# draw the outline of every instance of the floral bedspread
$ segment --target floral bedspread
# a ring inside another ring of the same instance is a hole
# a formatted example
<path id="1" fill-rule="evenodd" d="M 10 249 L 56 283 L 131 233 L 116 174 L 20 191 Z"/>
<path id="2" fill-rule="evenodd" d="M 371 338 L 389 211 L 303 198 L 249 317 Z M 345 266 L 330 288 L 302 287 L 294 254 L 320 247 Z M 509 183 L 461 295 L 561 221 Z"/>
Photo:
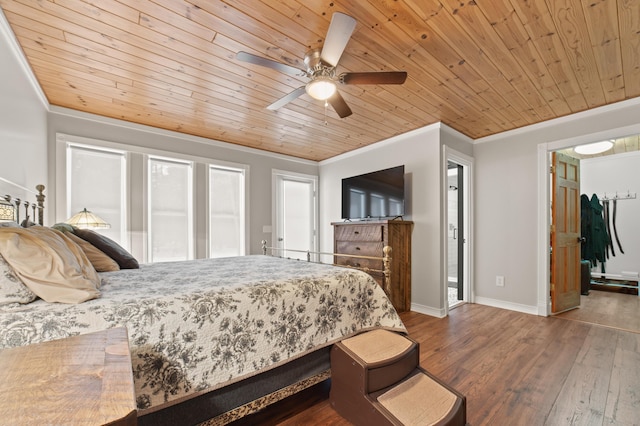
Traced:
<path id="1" fill-rule="evenodd" d="M 21 346 L 124 325 L 128 329 L 138 409 L 143 410 L 202 391 L 218 388 L 273 367 L 364 330 L 381 327 L 401 331 L 406 329 L 384 292 L 368 274 L 356 270 L 265 256 L 245 256 L 241 257 L 147 264 L 140 268 L 100 274 L 102 281 L 101 298 L 74 305 L 49 303 L 39 300 L 25 305 L 15 304 L 2 307 L 0 311 L 0 348 Z"/>

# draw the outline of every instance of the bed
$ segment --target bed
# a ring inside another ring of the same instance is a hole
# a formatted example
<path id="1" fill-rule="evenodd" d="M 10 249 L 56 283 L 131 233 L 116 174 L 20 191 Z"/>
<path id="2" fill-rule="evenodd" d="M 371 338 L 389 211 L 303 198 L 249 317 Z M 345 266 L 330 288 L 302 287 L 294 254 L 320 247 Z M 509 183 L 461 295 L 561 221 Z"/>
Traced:
<path id="1" fill-rule="evenodd" d="M 96 273 L 99 279 L 99 296 L 77 303 L 53 303 L 37 298 L 27 303 L 5 303 L 0 306 L 0 348 L 21 346 L 124 325 L 128 331 L 138 410 L 139 424 L 224 424 L 330 377 L 328 350 L 332 344 L 352 335 L 375 328 L 406 331 L 398 315 L 384 292 L 367 273 L 358 270 L 262 255 L 250 255 L 239 257 L 145 264 L 138 268 Z M 23 233 L 59 233 L 36 225 L 26 230 L 0 231 L 0 235 L 12 234 L 14 238 L 24 238 Z M 6 255 L 5 263 L 11 265 L 12 252 L 0 243 L 0 254 Z"/>

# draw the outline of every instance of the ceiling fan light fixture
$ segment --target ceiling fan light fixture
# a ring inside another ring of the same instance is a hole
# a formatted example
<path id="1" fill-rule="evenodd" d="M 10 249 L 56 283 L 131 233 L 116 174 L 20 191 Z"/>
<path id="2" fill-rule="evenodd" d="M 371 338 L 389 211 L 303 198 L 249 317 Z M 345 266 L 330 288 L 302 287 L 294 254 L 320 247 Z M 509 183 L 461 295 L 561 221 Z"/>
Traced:
<path id="1" fill-rule="evenodd" d="M 336 85 L 334 81 L 327 77 L 319 77 L 307 83 L 305 88 L 307 93 L 313 98 L 319 100 L 326 100 L 332 96 L 336 91 Z"/>
<path id="2" fill-rule="evenodd" d="M 612 140 L 604 141 L 583 145 L 581 145 L 574 147 L 574 151 L 579 154 L 585 155 L 589 155 L 598 154 L 606 151 L 612 148 L 614 144 Z"/>

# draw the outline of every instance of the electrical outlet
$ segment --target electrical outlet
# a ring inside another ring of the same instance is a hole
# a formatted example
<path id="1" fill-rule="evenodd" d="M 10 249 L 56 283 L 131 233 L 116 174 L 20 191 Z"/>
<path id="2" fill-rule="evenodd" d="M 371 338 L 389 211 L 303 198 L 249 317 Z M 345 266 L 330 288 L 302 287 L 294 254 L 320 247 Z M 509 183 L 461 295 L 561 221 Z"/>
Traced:
<path id="1" fill-rule="evenodd" d="M 505 283 L 505 277 L 503 276 L 496 276 L 496 286 L 500 287 L 504 287 Z"/>

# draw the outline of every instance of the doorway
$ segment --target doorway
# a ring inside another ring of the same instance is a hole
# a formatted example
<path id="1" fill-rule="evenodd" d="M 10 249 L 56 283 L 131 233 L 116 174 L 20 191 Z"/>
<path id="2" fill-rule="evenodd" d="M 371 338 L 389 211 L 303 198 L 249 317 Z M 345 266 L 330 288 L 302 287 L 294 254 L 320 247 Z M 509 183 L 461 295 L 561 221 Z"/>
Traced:
<path id="1" fill-rule="evenodd" d="M 280 256 L 296 259 L 307 260 L 307 252 L 318 252 L 317 231 L 317 204 L 316 199 L 317 177 L 313 176 L 274 170 L 273 174 L 274 198 L 274 234 L 275 240 L 272 245 L 280 250 Z M 317 260 L 315 253 L 310 260 Z"/>
<path id="2" fill-rule="evenodd" d="M 473 160 L 463 154 L 456 152 L 445 146 L 444 152 L 446 169 L 445 187 L 445 209 L 443 213 L 445 250 L 444 281 L 444 296 L 445 316 L 449 310 L 468 302 L 472 302 L 471 283 L 472 257 L 469 237 L 472 233 L 471 211 L 472 207 L 472 184 L 471 186 Z"/>
<path id="3" fill-rule="evenodd" d="M 465 302 L 464 281 L 464 229 L 463 212 L 464 200 L 463 196 L 464 190 L 463 174 L 464 174 L 463 166 L 448 160 L 447 175 L 447 180 L 448 186 L 447 195 L 447 220 L 448 224 L 447 233 L 447 241 L 448 245 L 447 256 L 447 297 L 449 310 Z"/>
<path id="4" fill-rule="evenodd" d="M 550 176 L 551 157 L 550 153 L 555 151 L 568 153 L 573 156 L 577 156 L 572 147 L 591 143 L 601 140 L 614 140 L 614 147 L 611 151 L 593 156 L 608 158 L 612 160 L 616 158 L 625 158 L 640 155 L 640 125 L 624 128 L 624 133 L 632 136 L 612 137 L 611 132 L 606 132 L 547 143 L 542 143 L 538 145 L 538 238 L 538 315 L 547 316 L 551 315 L 550 290 L 550 255 L 549 257 L 551 219 L 550 214 L 551 185 Z M 633 176 L 625 178 L 624 191 L 640 192 L 640 187 L 634 186 L 628 188 L 626 182 L 637 183 L 637 167 L 631 167 L 629 171 Z M 618 189 L 618 185 L 613 185 L 613 192 L 607 183 L 603 188 L 591 188 L 586 191 L 590 193 L 613 193 Z M 618 164 L 609 166 L 609 175 L 619 177 L 624 168 Z M 578 156 L 582 161 L 591 157 Z M 585 310 L 581 307 L 580 311 L 584 314 Z"/>

